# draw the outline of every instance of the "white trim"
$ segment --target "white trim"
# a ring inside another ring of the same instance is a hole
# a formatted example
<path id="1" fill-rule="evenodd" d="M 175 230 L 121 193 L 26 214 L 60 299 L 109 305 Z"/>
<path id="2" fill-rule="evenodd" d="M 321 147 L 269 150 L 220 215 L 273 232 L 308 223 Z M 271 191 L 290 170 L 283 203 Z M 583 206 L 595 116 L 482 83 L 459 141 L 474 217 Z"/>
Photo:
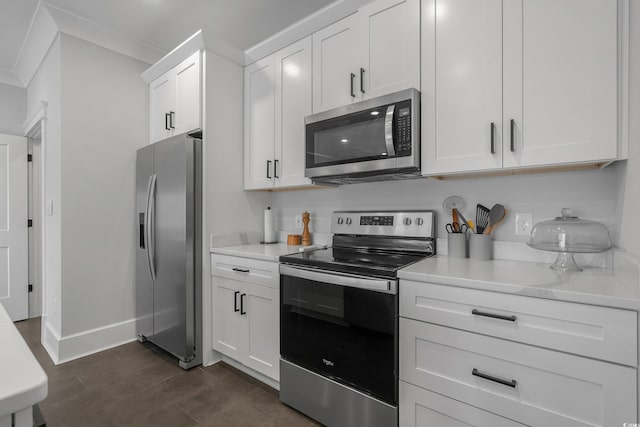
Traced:
<path id="1" fill-rule="evenodd" d="M 628 159 L 629 155 L 629 76 L 630 67 L 629 63 L 630 49 L 630 9 L 629 0 L 619 0 L 618 26 L 619 30 L 618 49 L 618 143 L 618 159 Z"/>
<path id="2" fill-rule="evenodd" d="M 337 0 L 316 12 L 293 24 L 272 36 L 245 51 L 244 63 L 248 65 L 316 32 L 327 26 L 332 24 L 347 16 L 351 15 L 357 12 L 360 7 L 371 2 L 373 0 Z"/>
<path id="3" fill-rule="evenodd" d="M 16 75 L 11 71 L 3 69 L 0 69 L 0 83 L 12 86 L 23 88 L 25 87 L 24 85 Z"/>
<path id="4" fill-rule="evenodd" d="M 136 339 L 136 318 L 125 321 L 62 337 L 49 322 L 44 322 L 43 329 L 43 338 L 42 343 L 56 365 L 63 363 L 137 340 Z"/>
<path id="5" fill-rule="evenodd" d="M 38 126 L 41 120 L 46 120 L 47 116 L 47 109 L 48 103 L 45 101 L 39 101 L 35 106 L 31 113 L 23 124 L 24 136 L 30 138 L 38 138 L 41 134 L 41 130 L 42 126 Z"/>
<path id="6" fill-rule="evenodd" d="M 40 2 L 45 6 L 52 17 L 59 31 L 79 38 L 97 45 L 149 64 L 153 63 L 159 59 L 163 54 L 164 50 L 140 41 L 123 33 L 116 31 L 81 16 L 46 2 Z"/>
<path id="7" fill-rule="evenodd" d="M 185 60 L 195 52 L 204 48 L 205 44 L 202 30 L 199 30 L 183 42 L 170 52 L 156 62 L 141 74 L 141 78 L 147 83 L 150 83 Z"/>

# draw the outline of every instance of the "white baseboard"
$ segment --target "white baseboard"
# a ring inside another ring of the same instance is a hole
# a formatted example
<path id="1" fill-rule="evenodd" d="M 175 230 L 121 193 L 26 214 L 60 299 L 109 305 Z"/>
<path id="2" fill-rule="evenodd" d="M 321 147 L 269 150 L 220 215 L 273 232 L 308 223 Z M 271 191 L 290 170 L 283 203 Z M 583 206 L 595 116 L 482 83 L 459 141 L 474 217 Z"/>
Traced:
<path id="1" fill-rule="evenodd" d="M 136 319 L 131 319 L 126 321 L 117 323 L 94 329 L 62 337 L 48 324 L 45 325 L 42 343 L 56 365 L 63 363 L 136 340 Z"/>
<path id="2" fill-rule="evenodd" d="M 222 356 L 221 362 L 222 361 L 244 373 L 279 391 L 280 389 L 279 382 L 256 371 L 235 360 L 224 355 L 220 355 Z"/>

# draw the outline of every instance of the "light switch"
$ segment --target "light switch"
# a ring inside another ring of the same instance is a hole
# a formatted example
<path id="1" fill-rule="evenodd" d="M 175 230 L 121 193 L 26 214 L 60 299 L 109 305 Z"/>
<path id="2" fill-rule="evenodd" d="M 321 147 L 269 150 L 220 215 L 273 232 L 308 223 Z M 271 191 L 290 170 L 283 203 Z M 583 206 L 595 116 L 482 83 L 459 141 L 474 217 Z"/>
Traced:
<path id="1" fill-rule="evenodd" d="M 54 215 L 53 214 L 53 200 L 49 199 L 46 202 L 46 206 L 45 213 L 50 216 Z"/>

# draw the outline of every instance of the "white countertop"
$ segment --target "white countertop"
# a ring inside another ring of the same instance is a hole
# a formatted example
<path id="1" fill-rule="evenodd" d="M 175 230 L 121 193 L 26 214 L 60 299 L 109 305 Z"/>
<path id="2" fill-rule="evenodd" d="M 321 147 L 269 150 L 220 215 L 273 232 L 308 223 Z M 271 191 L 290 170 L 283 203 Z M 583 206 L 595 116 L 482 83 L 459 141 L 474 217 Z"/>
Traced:
<path id="1" fill-rule="evenodd" d="M 640 310 L 640 286 L 636 283 L 624 283 L 609 270 L 594 268 L 585 268 L 583 272 L 571 273 L 562 273 L 551 270 L 549 264 L 506 260 L 479 261 L 470 259 L 460 259 L 437 256 L 422 261 L 400 270 L 398 275 L 400 279 L 463 287 L 536 297 L 635 310 Z"/>
<path id="2" fill-rule="evenodd" d="M 299 249 L 304 247 L 302 246 L 293 246 L 282 243 L 277 243 L 275 244 L 250 244 L 234 246 L 212 248 L 210 253 L 214 253 L 232 256 L 277 262 L 280 256 L 299 252 Z"/>
<path id="3" fill-rule="evenodd" d="M 48 387 L 48 378 L 1 304 L 0 306 L 0 420 L 4 417 L 30 407 L 43 400 L 47 397 Z"/>

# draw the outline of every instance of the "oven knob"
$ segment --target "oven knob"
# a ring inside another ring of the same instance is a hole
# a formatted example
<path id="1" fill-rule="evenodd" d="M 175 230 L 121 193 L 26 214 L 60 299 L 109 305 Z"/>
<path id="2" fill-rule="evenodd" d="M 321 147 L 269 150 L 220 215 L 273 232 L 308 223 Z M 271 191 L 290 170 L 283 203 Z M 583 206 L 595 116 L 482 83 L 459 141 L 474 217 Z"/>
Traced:
<path id="1" fill-rule="evenodd" d="M 346 220 L 346 224 L 349 225 L 353 224 L 352 223 L 352 219 L 351 218 L 347 218 Z"/>
<path id="2" fill-rule="evenodd" d="M 342 217 L 338 217 L 337 222 L 339 224 L 343 224 L 344 221 Z"/>
<path id="3" fill-rule="evenodd" d="M 416 224 L 419 226 L 423 225 L 424 221 L 422 218 L 417 218 L 416 220 Z"/>
<path id="4" fill-rule="evenodd" d="M 412 222 L 410 218 L 405 218 L 403 221 L 404 225 L 408 225 L 407 226 L 411 225 Z"/>

